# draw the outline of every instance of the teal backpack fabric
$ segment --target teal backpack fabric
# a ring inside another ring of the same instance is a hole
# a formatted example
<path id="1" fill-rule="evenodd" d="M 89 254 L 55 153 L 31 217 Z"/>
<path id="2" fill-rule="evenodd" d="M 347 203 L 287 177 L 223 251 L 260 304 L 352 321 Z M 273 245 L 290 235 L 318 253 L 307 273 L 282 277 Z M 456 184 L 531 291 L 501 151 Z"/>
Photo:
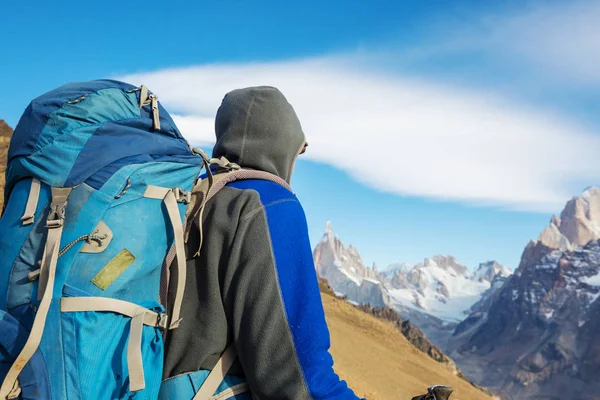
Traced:
<path id="1" fill-rule="evenodd" d="M 162 375 L 164 330 L 177 328 L 180 320 L 179 309 L 186 276 L 183 240 L 183 222 L 190 191 L 201 171 L 203 159 L 193 152 L 155 96 L 145 88 L 109 79 L 64 85 L 33 100 L 22 117 L 11 141 L 6 176 L 5 206 L 0 225 L 0 399 L 156 399 L 159 395 Z M 178 295 L 166 314 L 165 294 L 171 262 L 178 271 Z"/>

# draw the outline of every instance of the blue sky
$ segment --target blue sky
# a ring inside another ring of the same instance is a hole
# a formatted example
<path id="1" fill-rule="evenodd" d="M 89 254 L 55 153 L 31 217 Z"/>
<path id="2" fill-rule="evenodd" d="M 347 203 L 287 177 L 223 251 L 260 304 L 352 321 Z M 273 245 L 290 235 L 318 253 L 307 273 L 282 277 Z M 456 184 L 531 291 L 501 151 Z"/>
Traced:
<path id="1" fill-rule="evenodd" d="M 30 99 L 68 81 L 114 77 L 148 85 L 175 117 L 183 133 L 195 143 L 210 148 L 214 113 L 226 91 L 245 85 L 270 84 L 280 87 L 297 110 L 311 144 L 293 179 L 294 187 L 306 210 L 312 239 L 316 243 L 329 219 L 339 237 L 357 247 L 366 263 L 377 262 L 380 267 L 395 261 L 415 262 L 438 253 L 452 254 L 471 267 L 492 258 L 514 269 L 523 249 L 570 197 L 600 182 L 599 133 L 600 39 L 600 1 L 516 1 L 494 2 L 468 1 L 367 1 L 287 2 L 272 1 L 120 2 L 88 3 L 71 1 L 51 2 L 12 2 L 4 4 L 0 18 L 0 116 L 14 126 Z"/>

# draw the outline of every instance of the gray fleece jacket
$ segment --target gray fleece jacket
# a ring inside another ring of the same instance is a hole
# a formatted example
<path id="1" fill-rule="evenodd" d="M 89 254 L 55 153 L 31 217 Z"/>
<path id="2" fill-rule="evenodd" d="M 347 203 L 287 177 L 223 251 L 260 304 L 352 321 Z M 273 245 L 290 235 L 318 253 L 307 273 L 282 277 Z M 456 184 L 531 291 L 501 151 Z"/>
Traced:
<path id="1" fill-rule="evenodd" d="M 330 338 L 324 314 L 303 210 L 295 195 L 287 188 L 271 181 L 251 179 L 230 183 L 207 203 L 202 224 L 205 234 L 199 257 L 187 259 L 187 282 L 182 311 L 183 319 L 179 328 L 170 332 L 166 341 L 165 378 L 200 370 L 211 370 L 229 343 L 234 343 L 239 357 L 229 374 L 245 377 L 255 399 L 357 399 L 351 389 L 334 373 L 332 357 L 329 352 Z M 269 172 L 289 182 L 295 161 L 306 140 L 296 113 L 281 92 L 273 87 L 254 87 L 232 91 L 226 95 L 216 117 L 217 142 L 213 152 L 214 158 L 223 156 L 245 168 Z M 199 246 L 199 230 L 195 225 L 188 241 L 188 254 L 191 258 Z"/>

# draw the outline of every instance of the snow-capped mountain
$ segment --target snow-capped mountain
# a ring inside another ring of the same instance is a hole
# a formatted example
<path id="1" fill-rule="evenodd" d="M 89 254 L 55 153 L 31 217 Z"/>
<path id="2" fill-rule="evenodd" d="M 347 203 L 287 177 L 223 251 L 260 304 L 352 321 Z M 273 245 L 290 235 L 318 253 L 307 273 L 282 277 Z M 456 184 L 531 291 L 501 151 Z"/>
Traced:
<path id="1" fill-rule="evenodd" d="M 481 299 L 483 294 L 489 292 L 492 288 L 491 282 L 497 277 L 505 278 L 511 274 L 510 270 L 493 261 L 482 263 L 472 275 L 466 266 L 459 263 L 453 256 L 439 255 L 426 259 L 415 266 L 403 263 L 393 264 L 380 273 L 375 265 L 370 268 L 365 266 L 356 248 L 352 246 L 346 247 L 334 233 L 329 222 L 325 233 L 313 253 L 318 274 L 327 281 L 336 293 L 346 296 L 350 301 L 377 306 L 389 306 L 396 310 L 404 319 L 408 319 L 424 331 L 435 344 L 443 348 L 445 346 L 444 339 L 448 337 L 459 322 L 466 318 L 471 311 L 471 307 Z"/>
<path id="2" fill-rule="evenodd" d="M 313 255 L 318 275 L 326 280 L 336 293 L 345 296 L 352 301 L 373 306 L 384 306 L 389 304 L 389 298 L 381 283 L 377 278 L 378 274 L 376 264 L 371 268 L 366 268 L 356 248 L 350 245 L 347 249 L 340 239 L 334 234 L 330 223 L 327 223 L 327 228 L 320 242 L 314 250 Z"/>
<path id="3" fill-rule="evenodd" d="M 490 261 L 483 263 L 481 263 L 477 269 L 473 274 L 472 279 L 479 282 L 484 282 L 486 281 L 491 283 L 497 277 L 506 278 L 512 275 L 512 271 L 508 268 L 501 265 L 495 261 Z"/>
<path id="4" fill-rule="evenodd" d="M 449 345 L 457 350 L 452 354 L 465 374 L 480 384 L 503 391 L 518 399 L 584 399 L 600 398 L 590 394 L 600 392 L 600 300 L 600 213 L 600 189 L 590 187 L 580 196 L 569 201 L 559 218 L 553 217 L 548 227 L 544 229 L 539 238 L 529 243 L 525 249 L 519 267 L 485 303 L 474 306 L 472 314 L 458 326 Z"/>
<path id="5" fill-rule="evenodd" d="M 399 263 L 395 263 L 391 264 L 387 267 L 381 271 L 381 273 L 384 277 L 388 278 L 392 278 L 395 273 L 401 272 L 408 273 L 414 266 L 413 264 L 402 262 L 397 262 Z"/>
<path id="6" fill-rule="evenodd" d="M 474 280 L 466 267 L 458 262 L 454 257 L 438 255 L 430 258 L 425 258 L 423 262 L 414 266 L 408 273 L 399 272 L 390 282 L 385 284 L 390 294 L 392 307 L 399 308 L 410 308 L 427 313 L 447 323 L 458 323 L 466 317 L 471 306 L 479 300 L 484 292 L 490 288 L 490 281 L 481 280 Z M 396 282 L 402 281 L 405 275 L 408 284 L 397 285 Z"/>

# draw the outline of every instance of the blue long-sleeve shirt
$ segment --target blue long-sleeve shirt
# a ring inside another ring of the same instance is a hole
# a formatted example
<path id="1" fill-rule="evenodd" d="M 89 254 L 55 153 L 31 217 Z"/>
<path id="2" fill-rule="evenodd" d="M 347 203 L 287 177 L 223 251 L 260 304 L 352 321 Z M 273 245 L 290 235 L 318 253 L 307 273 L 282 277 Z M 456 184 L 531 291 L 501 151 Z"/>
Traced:
<path id="1" fill-rule="evenodd" d="M 333 370 L 333 359 L 329 352 L 330 337 L 326 322 L 313 261 L 304 212 L 296 196 L 286 188 L 273 182 L 258 180 L 245 180 L 229 184 L 209 202 L 205 211 L 204 225 L 210 227 L 198 258 L 187 269 L 196 272 L 187 278 L 195 288 L 186 287 L 183 315 L 194 313 L 190 307 L 196 307 L 194 320 L 176 330 L 167 347 L 167 366 L 172 376 L 194 369 L 211 369 L 220 352 L 232 341 L 237 349 L 239 362 L 232 372 L 245 375 L 254 396 L 261 399 L 354 399 L 358 398 Z M 195 301 L 189 301 L 193 293 L 199 298 Z M 202 348 L 211 348 L 205 355 Z M 209 330 L 213 335 L 199 333 Z"/>

